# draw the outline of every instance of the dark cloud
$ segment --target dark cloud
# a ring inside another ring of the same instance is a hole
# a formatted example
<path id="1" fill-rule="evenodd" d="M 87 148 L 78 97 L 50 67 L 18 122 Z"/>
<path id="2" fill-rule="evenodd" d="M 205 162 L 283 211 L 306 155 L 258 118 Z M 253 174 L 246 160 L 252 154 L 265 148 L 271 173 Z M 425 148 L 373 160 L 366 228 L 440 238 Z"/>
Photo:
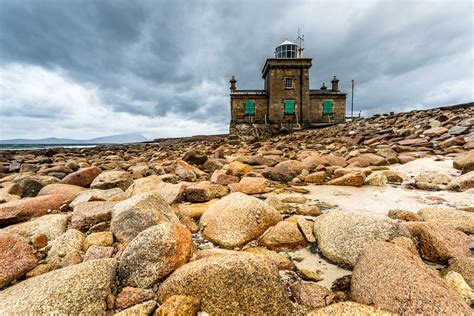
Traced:
<path id="1" fill-rule="evenodd" d="M 324 82 L 329 83 L 333 75 L 339 75 L 341 89 L 349 90 L 351 78 L 356 80 L 356 108 L 366 114 L 473 100 L 473 28 L 472 3 L 468 1 L 283 1 L 279 0 L 241 1 L 205 1 L 45 0 L 2 0 L 0 4 L 0 89 L 12 91 L 1 95 L 1 134 L 17 135 L 10 117 L 22 118 L 69 119 L 56 132 L 92 133 L 93 126 L 102 126 L 99 121 L 79 121 L 83 111 L 98 111 L 97 119 L 150 120 L 142 127 L 149 137 L 171 134 L 180 120 L 194 126 L 188 133 L 205 133 L 209 131 L 225 131 L 229 119 L 228 78 L 233 74 L 237 76 L 239 89 L 262 89 L 261 69 L 267 57 L 272 57 L 275 46 L 287 37 L 294 41 L 298 27 L 303 30 L 306 40 L 305 56 L 314 57 L 311 78 L 311 86 L 316 89 Z M 110 129 L 122 131 L 140 131 L 140 126 L 118 126 Z M 21 80 L 22 76 L 37 78 L 37 82 Z M 153 128 L 158 119 L 161 125 Z"/>

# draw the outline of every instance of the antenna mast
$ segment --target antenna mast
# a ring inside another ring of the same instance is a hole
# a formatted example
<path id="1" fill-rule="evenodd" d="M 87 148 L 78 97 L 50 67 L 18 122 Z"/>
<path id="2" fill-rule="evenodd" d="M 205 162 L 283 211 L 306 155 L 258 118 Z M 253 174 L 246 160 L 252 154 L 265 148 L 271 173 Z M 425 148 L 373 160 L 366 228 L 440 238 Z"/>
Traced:
<path id="1" fill-rule="evenodd" d="M 298 54 L 297 58 L 301 58 L 303 57 L 304 43 L 304 35 L 300 35 L 300 28 L 298 28 L 298 36 L 296 40 L 298 43 L 299 41 L 298 50 Z"/>

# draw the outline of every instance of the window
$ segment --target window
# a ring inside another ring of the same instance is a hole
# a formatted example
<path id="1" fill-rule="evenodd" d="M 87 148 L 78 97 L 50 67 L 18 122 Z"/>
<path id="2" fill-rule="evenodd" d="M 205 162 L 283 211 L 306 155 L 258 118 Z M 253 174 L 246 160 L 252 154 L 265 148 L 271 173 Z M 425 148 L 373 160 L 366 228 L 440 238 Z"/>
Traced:
<path id="1" fill-rule="evenodd" d="M 333 101 L 329 100 L 325 101 L 323 101 L 323 115 L 332 115 L 333 113 Z"/>
<path id="2" fill-rule="evenodd" d="M 290 115 L 294 115 L 295 111 L 295 101 L 293 100 L 285 100 L 284 103 L 284 114 Z"/>
<path id="3" fill-rule="evenodd" d="M 288 77 L 284 78 L 285 85 L 285 89 L 292 89 L 293 87 L 293 78 L 289 78 Z"/>
<path id="4" fill-rule="evenodd" d="M 248 116 L 256 114 L 255 113 L 255 106 L 254 101 L 245 101 L 244 104 L 244 111 L 245 115 L 249 115 Z"/>

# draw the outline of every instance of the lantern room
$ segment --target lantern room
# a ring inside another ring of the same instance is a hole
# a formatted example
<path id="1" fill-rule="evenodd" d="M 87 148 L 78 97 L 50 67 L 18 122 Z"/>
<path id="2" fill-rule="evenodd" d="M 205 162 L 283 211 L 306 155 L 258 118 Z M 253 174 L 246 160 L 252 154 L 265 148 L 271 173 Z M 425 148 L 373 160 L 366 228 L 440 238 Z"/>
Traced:
<path id="1" fill-rule="evenodd" d="M 275 58 L 282 59 L 288 59 L 297 58 L 298 54 L 298 45 L 286 39 L 283 43 L 276 47 L 275 52 Z"/>

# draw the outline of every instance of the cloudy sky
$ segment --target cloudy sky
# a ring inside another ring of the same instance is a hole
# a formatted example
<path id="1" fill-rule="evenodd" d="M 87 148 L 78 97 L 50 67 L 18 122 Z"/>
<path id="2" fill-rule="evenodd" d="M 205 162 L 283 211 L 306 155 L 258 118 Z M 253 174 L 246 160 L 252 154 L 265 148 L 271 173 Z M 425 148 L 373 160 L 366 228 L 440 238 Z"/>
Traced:
<path id="1" fill-rule="evenodd" d="M 296 37 L 298 27 L 302 29 L 306 42 L 305 56 L 314 58 L 311 73 L 311 88 L 318 88 L 335 74 L 341 80 L 340 87 L 349 92 L 351 78 L 356 80 L 355 109 L 365 115 L 473 101 L 473 45 L 473 4 L 470 0 L 454 1 L 360 0 L 356 1 L 320 0 L 308 1 L 250 0 L 246 1 L 112 0 L 0 0 L 0 139 L 56 137 L 87 138 L 121 133 L 138 132 L 149 138 L 220 133 L 227 133 L 229 118 L 229 75 L 236 75 L 238 89 L 263 89 L 261 70 L 266 58 L 272 57 L 274 48 L 287 37 L 293 41 Z"/>

